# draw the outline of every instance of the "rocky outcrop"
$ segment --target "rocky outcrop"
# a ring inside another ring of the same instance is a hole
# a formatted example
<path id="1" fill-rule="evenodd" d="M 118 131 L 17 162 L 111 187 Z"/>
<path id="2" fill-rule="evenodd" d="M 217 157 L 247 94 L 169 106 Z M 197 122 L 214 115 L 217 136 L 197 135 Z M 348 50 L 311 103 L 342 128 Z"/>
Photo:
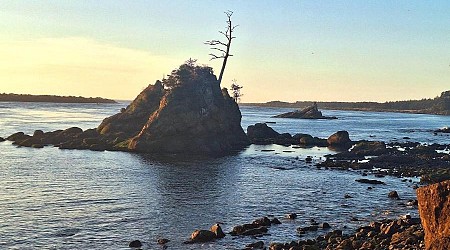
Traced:
<path id="1" fill-rule="evenodd" d="M 450 128 L 448 127 L 443 127 L 445 128 L 441 128 L 434 131 L 436 133 L 450 133 Z"/>
<path id="2" fill-rule="evenodd" d="M 126 120 L 134 121 L 137 114 L 136 124 L 127 130 L 128 135 L 134 135 L 125 144 L 132 151 L 155 153 L 222 154 L 247 146 L 249 142 L 240 124 L 241 114 L 238 105 L 228 94 L 227 90 L 221 90 L 218 81 L 210 68 L 184 64 L 162 83 L 169 87 L 165 89 L 158 83 L 144 91 L 123 113 L 127 114 L 125 121 L 121 119 L 121 115 L 104 122 L 105 126 L 101 126 L 97 129 L 103 134 L 114 133 L 116 130 L 108 130 L 104 131 L 106 127 L 114 128 L 118 127 L 119 129 L 127 124 Z M 156 98 L 159 104 L 155 105 L 156 101 L 149 97 Z M 148 97 L 141 101 L 143 95 Z"/>
<path id="3" fill-rule="evenodd" d="M 312 104 L 314 105 L 305 108 L 301 110 L 297 110 L 290 112 L 289 112 L 274 116 L 276 118 L 287 118 L 306 119 L 338 119 L 335 117 L 329 117 L 323 116 L 321 111 L 318 110 L 317 103 Z"/>
<path id="4" fill-rule="evenodd" d="M 439 250 L 450 249 L 450 180 L 445 181 L 417 189 L 417 193 L 420 216 L 425 233 L 425 245 L 427 250 Z"/>

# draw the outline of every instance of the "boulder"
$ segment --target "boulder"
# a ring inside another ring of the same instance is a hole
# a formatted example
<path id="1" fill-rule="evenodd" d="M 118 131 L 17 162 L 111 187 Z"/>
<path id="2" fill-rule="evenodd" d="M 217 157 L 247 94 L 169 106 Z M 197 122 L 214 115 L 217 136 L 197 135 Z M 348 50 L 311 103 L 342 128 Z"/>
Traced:
<path id="1" fill-rule="evenodd" d="M 274 130 L 265 123 L 255 123 L 257 124 L 248 126 L 247 131 L 247 135 L 251 142 L 252 141 L 273 140 L 277 138 L 280 134 Z"/>
<path id="2" fill-rule="evenodd" d="M 425 245 L 427 250 L 439 250 L 450 249 L 450 180 L 423 187 L 417 189 L 417 195 L 419 208 L 419 212 L 425 234 Z"/>
<path id="3" fill-rule="evenodd" d="M 391 191 L 388 193 L 388 197 L 394 199 L 400 199 L 399 195 L 398 195 L 397 191 Z"/>
<path id="4" fill-rule="evenodd" d="M 349 133 L 346 131 L 338 131 L 329 137 L 327 140 L 329 146 L 334 146 L 338 147 L 347 146 L 351 143 L 351 141 L 349 137 Z"/>
<path id="5" fill-rule="evenodd" d="M 16 133 L 15 133 L 7 137 L 6 139 L 10 141 L 18 141 L 26 139 L 31 137 L 30 136 L 25 134 L 22 132 L 18 132 Z"/>
<path id="6" fill-rule="evenodd" d="M 129 247 L 134 248 L 138 248 L 142 247 L 142 245 L 141 241 L 137 240 L 132 240 L 134 241 L 129 242 Z"/>
<path id="7" fill-rule="evenodd" d="M 225 236 L 225 235 L 221 227 L 220 228 L 220 224 L 217 223 L 212 226 L 211 225 L 210 231 L 214 233 L 216 236 L 216 238 L 224 238 Z"/>
<path id="8" fill-rule="evenodd" d="M 216 235 L 214 232 L 207 230 L 196 230 L 191 234 L 191 238 L 190 239 L 192 243 L 205 242 L 212 241 L 216 239 Z"/>

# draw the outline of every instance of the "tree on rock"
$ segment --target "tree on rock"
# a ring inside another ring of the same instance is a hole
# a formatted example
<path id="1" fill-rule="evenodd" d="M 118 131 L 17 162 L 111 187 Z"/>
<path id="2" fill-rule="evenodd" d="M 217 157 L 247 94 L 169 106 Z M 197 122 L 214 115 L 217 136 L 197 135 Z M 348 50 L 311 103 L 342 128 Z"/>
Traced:
<path id="1" fill-rule="evenodd" d="M 232 84 L 231 87 L 233 99 L 234 99 L 236 103 L 240 100 L 240 97 L 244 94 L 241 94 L 240 89 L 241 89 L 244 87 L 237 84 L 237 80 L 235 79 L 234 79 Z"/>
<path id="2" fill-rule="evenodd" d="M 237 25 L 233 26 L 232 24 L 231 17 L 233 13 L 232 11 L 226 11 L 225 13 L 227 17 L 227 26 L 226 31 L 219 31 L 219 33 L 226 37 L 226 42 L 223 42 L 219 40 L 214 40 L 206 41 L 205 44 L 210 45 L 212 50 L 219 51 L 217 52 L 222 53 L 218 55 L 213 53 L 210 54 L 211 58 L 211 60 L 218 59 L 222 58 L 223 60 L 222 67 L 218 78 L 219 86 L 221 82 L 227 62 L 229 56 L 234 56 L 230 54 L 230 48 L 232 40 L 233 39 L 235 38 L 232 34 Z"/>

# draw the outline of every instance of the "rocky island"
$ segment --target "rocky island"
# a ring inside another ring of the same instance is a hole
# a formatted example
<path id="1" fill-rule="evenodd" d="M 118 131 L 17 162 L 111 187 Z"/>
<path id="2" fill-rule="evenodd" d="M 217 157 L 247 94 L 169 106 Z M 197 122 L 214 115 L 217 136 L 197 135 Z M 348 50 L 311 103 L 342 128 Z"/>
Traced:
<path id="1" fill-rule="evenodd" d="M 315 102 L 314 101 L 313 105 L 300 110 L 296 110 L 291 112 L 289 112 L 274 116 L 274 118 L 286 118 L 305 119 L 338 119 L 335 117 L 329 117 L 323 116 L 321 111 L 318 110 L 317 103 Z"/>

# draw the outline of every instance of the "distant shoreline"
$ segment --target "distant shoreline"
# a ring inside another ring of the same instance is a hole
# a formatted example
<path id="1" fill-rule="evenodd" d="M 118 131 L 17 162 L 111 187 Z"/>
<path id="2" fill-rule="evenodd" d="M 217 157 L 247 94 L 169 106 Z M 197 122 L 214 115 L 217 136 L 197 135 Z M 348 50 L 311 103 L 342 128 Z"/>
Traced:
<path id="1" fill-rule="evenodd" d="M 322 103 L 318 102 L 318 106 L 319 104 L 321 110 L 329 110 L 346 111 L 350 111 L 373 112 L 386 112 L 399 113 L 420 114 L 443 115 L 447 115 L 449 114 L 445 114 L 428 110 L 407 110 L 391 109 L 369 108 L 358 108 L 336 107 L 331 107 L 324 105 L 320 105 Z M 241 103 L 238 105 L 245 106 L 263 107 L 276 108 L 284 108 L 301 109 L 307 107 L 307 105 L 303 106 L 304 105 L 295 105 L 295 103 L 292 103 L 292 105 L 273 105 L 266 103 Z M 312 103 L 314 102 L 309 102 Z"/>
<path id="2" fill-rule="evenodd" d="M 317 102 L 317 104 L 320 109 L 331 110 L 361 111 L 380 112 L 412 113 L 419 114 L 450 115 L 450 91 L 443 91 L 440 96 L 432 99 L 411 100 L 379 103 L 380 102 Z M 280 101 L 270 101 L 272 102 L 260 103 L 242 103 L 239 105 L 246 106 L 271 107 L 284 108 L 301 109 L 313 105 L 314 101 L 298 101 L 293 103 Z"/>
<path id="3" fill-rule="evenodd" d="M 17 94 L 8 94 L 2 93 L 4 94 L 0 94 L 0 102 L 36 102 L 59 103 L 106 103 L 110 104 L 117 103 L 115 100 L 98 97 L 92 98 L 94 97 L 68 96 L 44 95 Z"/>

